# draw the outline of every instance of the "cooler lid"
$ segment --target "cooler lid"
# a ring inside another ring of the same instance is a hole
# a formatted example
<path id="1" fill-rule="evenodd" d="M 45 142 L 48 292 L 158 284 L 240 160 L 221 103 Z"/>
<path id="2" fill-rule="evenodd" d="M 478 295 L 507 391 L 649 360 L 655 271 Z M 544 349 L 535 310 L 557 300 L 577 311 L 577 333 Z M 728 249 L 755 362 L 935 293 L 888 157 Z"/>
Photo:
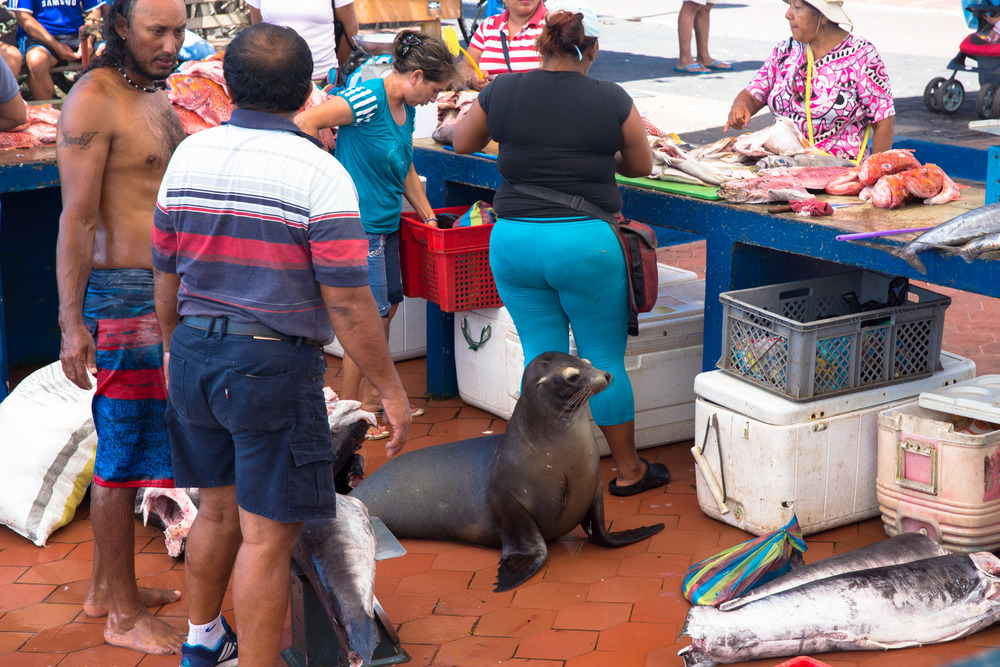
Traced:
<path id="1" fill-rule="evenodd" d="M 949 386 L 926 391 L 920 394 L 918 401 L 920 407 L 939 411 L 945 413 L 978 419 L 993 423 L 1000 423 L 1000 375 L 984 375 Z"/>
<path id="2" fill-rule="evenodd" d="M 913 399 L 924 391 L 935 390 L 946 383 L 965 380 L 974 376 L 975 364 L 970 360 L 942 350 L 941 355 L 942 369 L 927 377 L 805 401 L 796 401 L 780 396 L 722 370 L 704 372 L 696 376 L 693 389 L 698 397 L 766 424 L 785 425 L 816 421 L 871 408 L 888 403 Z"/>

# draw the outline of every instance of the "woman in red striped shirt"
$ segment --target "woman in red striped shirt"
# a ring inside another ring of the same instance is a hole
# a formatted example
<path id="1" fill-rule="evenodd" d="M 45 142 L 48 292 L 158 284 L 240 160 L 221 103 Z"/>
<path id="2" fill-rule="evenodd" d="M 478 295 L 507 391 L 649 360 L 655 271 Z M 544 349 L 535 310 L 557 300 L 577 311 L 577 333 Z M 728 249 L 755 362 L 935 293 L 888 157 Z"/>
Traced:
<path id="1" fill-rule="evenodd" d="M 489 17 L 482 22 L 471 39 L 467 53 L 478 65 L 485 78 L 480 78 L 468 62 L 463 59 L 458 79 L 474 90 L 481 90 L 490 79 L 501 73 L 528 71 L 540 67 L 539 54 L 535 46 L 535 41 L 544 26 L 546 10 L 543 0 L 507 0 L 508 8 L 500 14 Z"/>

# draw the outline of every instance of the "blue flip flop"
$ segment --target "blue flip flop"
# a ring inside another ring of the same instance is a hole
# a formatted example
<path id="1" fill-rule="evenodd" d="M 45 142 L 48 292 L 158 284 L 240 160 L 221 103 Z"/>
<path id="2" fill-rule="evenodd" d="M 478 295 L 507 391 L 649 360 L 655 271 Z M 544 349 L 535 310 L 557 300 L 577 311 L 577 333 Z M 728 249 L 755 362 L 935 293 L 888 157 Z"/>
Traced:
<path id="1" fill-rule="evenodd" d="M 673 71 L 684 74 L 705 74 L 710 73 L 710 70 L 697 63 L 692 63 L 683 67 L 674 66 Z"/>
<path id="2" fill-rule="evenodd" d="M 733 68 L 732 64 L 720 60 L 716 60 L 711 64 L 707 67 L 712 70 L 721 70 L 723 71 L 728 70 L 732 70 Z"/>

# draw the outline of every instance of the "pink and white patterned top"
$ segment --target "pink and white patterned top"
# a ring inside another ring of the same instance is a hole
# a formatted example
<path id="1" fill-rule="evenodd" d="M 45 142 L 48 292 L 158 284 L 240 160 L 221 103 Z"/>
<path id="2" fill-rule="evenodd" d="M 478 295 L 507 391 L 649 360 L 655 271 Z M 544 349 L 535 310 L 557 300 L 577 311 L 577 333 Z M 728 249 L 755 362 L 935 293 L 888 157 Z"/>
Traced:
<path id="1" fill-rule="evenodd" d="M 811 112 L 815 146 L 832 154 L 852 160 L 857 158 L 866 126 L 895 115 L 890 83 L 884 63 L 874 46 L 863 38 L 849 35 L 841 43 L 821 58 L 815 61 L 811 89 Z M 746 90 L 751 95 L 769 108 L 772 114 L 792 120 L 807 138 L 808 132 L 805 108 L 806 58 L 805 45 L 790 38 L 777 45 Z"/>

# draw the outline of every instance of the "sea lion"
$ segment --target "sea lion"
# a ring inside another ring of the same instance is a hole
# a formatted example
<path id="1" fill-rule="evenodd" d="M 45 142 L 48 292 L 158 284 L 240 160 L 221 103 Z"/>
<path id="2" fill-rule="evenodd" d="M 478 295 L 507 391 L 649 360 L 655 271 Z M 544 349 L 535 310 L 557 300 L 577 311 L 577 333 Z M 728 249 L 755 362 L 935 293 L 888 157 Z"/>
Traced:
<path id="1" fill-rule="evenodd" d="M 605 526 L 598 449 L 584 407 L 590 397 L 608 387 L 611 374 L 594 368 L 588 361 L 560 352 L 545 352 L 529 362 L 522 379 L 522 391 L 505 433 L 449 443 L 405 453 L 385 463 L 350 493 L 364 502 L 372 516 L 378 516 L 396 537 L 460 541 L 502 549 L 495 592 L 510 590 L 525 581 L 541 568 L 547 556 L 546 541 L 561 537 L 580 524 L 594 544 L 609 547 L 626 546 L 661 531 L 663 524 L 610 533 Z"/>

